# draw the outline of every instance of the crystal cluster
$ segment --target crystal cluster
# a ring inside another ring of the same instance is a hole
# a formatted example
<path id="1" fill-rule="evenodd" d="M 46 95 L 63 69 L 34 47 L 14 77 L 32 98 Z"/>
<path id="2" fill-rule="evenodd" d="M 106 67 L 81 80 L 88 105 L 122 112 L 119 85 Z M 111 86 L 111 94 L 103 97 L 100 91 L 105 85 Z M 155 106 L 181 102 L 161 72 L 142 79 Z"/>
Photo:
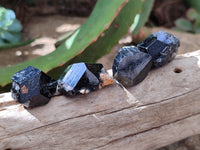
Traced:
<path id="1" fill-rule="evenodd" d="M 140 49 L 140 50 L 147 53 L 151 55 L 153 60 L 153 67 L 160 67 L 166 64 L 172 60 L 173 59 L 174 59 L 177 53 L 178 47 L 180 46 L 180 42 L 177 38 L 170 34 L 164 31 L 160 31 L 152 34 L 142 42 L 136 46 Z"/>
<path id="2" fill-rule="evenodd" d="M 58 81 L 58 91 L 63 94 L 71 96 L 76 95 L 90 93 L 88 92 L 96 90 L 105 85 L 111 84 L 113 83 L 113 79 L 109 76 L 103 67 L 103 65 L 101 64 L 94 64 L 80 63 L 76 63 L 67 67 L 63 73 L 60 77 Z"/>
<path id="3" fill-rule="evenodd" d="M 159 31 L 152 34 L 146 39 L 135 47 L 133 46 L 129 46 L 121 48 L 118 53 L 114 60 L 112 70 L 113 68 L 113 74 L 115 79 L 125 86 L 132 86 L 142 81 L 147 75 L 149 71 L 152 67 L 160 67 L 166 64 L 176 57 L 178 48 L 180 45 L 180 43 L 178 39 L 172 35 L 168 33 L 163 31 Z"/>
<path id="4" fill-rule="evenodd" d="M 49 102 L 49 101 L 51 97 L 56 91 L 57 82 L 53 79 L 40 70 L 31 66 L 28 67 L 14 74 L 12 78 L 12 89 L 11 87 L 12 96 L 14 99 L 20 103 L 22 103 L 25 107 L 30 108 L 43 105 Z"/>
<path id="5" fill-rule="evenodd" d="M 72 96 L 81 94 L 85 94 L 98 89 L 104 86 L 114 83 L 113 78 L 109 76 L 109 75 L 104 68 L 102 64 L 75 63 L 67 67 L 60 77 L 58 81 L 56 81 L 50 77 L 40 70 L 31 66 L 28 67 L 14 74 L 12 78 L 12 89 L 11 87 L 12 96 L 15 100 L 23 104 L 27 108 L 31 108 L 47 104 L 52 96 L 54 96 L 55 92 L 58 91 L 62 94 Z"/>
<path id="6" fill-rule="evenodd" d="M 127 46 L 120 49 L 119 52 L 115 58 L 114 61 L 112 69 L 113 69 L 113 75 L 115 79 L 116 79 L 125 86 L 131 86 L 136 84 L 140 82 L 146 77 L 148 73 L 151 68 L 152 64 L 152 59 L 151 55 L 145 53 L 140 51 L 139 50 L 137 47 L 133 46 Z"/>
<path id="7" fill-rule="evenodd" d="M 80 62 L 82 63 L 75 63 L 68 66 L 57 81 L 53 79 L 40 70 L 31 66 L 28 67 L 14 74 L 12 78 L 12 89 L 11 87 L 12 96 L 15 100 L 23 104 L 25 107 L 30 108 L 43 105 L 48 103 L 50 99 L 55 93 L 57 91 L 62 94 L 69 96 L 84 94 L 94 91 L 104 86 L 109 85 L 114 83 L 113 78 L 107 73 L 102 64 L 91 64 Z M 135 85 L 144 80 L 148 73 L 152 67 L 160 67 L 166 64 L 172 60 L 176 56 L 178 48 L 181 45 L 178 39 L 172 35 L 164 31 L 160 31 L 152 34 L 146 39 L 135 47 L 136 46 L 126 46 L 121 48 L 115 58 L 112 66 L 113 74 L 114 78 L 118 81 L 125 86 L 131 86 Z"/>

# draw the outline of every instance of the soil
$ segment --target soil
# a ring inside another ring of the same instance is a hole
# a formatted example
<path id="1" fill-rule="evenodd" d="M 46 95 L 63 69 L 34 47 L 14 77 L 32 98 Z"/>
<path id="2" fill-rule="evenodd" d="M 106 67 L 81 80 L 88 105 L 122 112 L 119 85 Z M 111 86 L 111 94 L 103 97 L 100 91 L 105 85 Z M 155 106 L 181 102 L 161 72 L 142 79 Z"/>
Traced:
<path id="1" fill-rule="evenodd" d="M 72 17 L 68 17 L 57 15 L 52 16 L 38 17 L 32 17 L 29 22 L 24 28 L 23 32 L 24 40 L 32 38 L 39 37 L 38 39 L 29 45 L 23 47 L 4 50 L 0 52 L 0 67 L 3 67 L 18 63 L 41 56 L 46 55 L 56 49 L 54 45 L 56 41 L 62 35 L 67 32 L 75 30 L 78 27 L 87 19 L 85 18 Z M 199 41 L 200 35 L 196 35 L 188 33 L 181 32 L 177 32 L 169 29 L 163 28 L 159 28 L 154 28 L 148 30 L 151 32 L 155 32 L 160 30 L 164 30 L 168 32 L 173 34 L 180 39 L 181 43 L 179 50 L 179 54 L 194 51 L 200 48 L 200 44 Z M 160 149 L 158 150 L 200 150 L 200 135 L 194 136 Z M 118 45 L 114 46 L 109 54 L 105 56 L 98 60 L 98 62 L 103 64 L 107 70 L 112 67 L 112 61 L 117 53 L 120 47 L 126 45 L 132 41 L 131 34 L 127 34 L 120 40 Z"/>
<path id="2" fill-rule="evenodd" d="M 184 0 L 155 0 L 154 3 L 154 5 L 150 16 L 149 21 L 157 26 L 173 27 L 174 26 L 174 22 L 177 18 L 184 17 L 187 9 L 187 7 Z"/>

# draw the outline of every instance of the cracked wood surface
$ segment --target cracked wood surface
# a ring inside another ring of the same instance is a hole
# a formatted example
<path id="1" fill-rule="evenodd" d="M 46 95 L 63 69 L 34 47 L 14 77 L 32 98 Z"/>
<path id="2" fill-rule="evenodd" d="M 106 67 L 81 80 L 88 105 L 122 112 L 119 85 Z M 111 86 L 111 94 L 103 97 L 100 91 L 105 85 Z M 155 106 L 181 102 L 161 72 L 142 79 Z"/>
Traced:
<path id="1" fill-rule="evenodd" d="M 24 109 L 22 105 L 17 103 L 11 98 L 10 93 L 0 94 L 0 149 L 5 149 L 9 148 L 14 149 L 86 149 L 132 149 L 141 150 L 158 148 L 187 137 L 193 135 L 200 133 L 200 67 L 200 51 L 186 54 L 178 57 L 173 61 L 167 65 L 161 68 L 152 70 L 144 81 L 134 87 L 128 88 L 128 92 L 123 90 L 120 86 L 116 84 L 91 93 L 86 95 L 77 96 L 72 98 L 61 96 L 54 97 L 47 105 L 29 110 Z M 177 67 L 183 71 L 179 73 L 175 73 Z"/>

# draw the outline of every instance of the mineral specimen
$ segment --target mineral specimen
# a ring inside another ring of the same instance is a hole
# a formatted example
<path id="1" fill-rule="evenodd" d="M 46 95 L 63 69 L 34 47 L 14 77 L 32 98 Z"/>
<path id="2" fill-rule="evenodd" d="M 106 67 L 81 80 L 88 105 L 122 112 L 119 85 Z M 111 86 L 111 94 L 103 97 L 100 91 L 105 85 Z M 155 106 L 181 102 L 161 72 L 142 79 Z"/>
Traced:
<path id="1" fill-rule="evenodd" d="M 94 64 L 80 63 L 76 63 L 67 67 L 63 73 L 60 77 L 58 81 L 58 91 L 63 94 L 70 96 L 78 95 L 81 94 L 85 94 L 98 89 L 103 86 L 108 85 L 113 83 L 113 79 L 109 76 L 103 67 L 103 65 L 101 64 Z"/>
<path id="2" fill-rule="evenodd" d="M 147 53 L 151 55 L 153 60 L 153 67 L 160 67 L 166 64 L 172 60 L 173 59 L 174 59 L 177 53 L 178 47 L 180 46 L 180 42 L 177 38 L 170 34 L 164 31 L 160 31 L 152 34 L 142 42 L 136 46 L 140 49 L 140 50 Z"/>
<path id="3" fill-rule="evenodd" d="M 12 96 L 14 99 L 20 103 L 21 103 L 27 108 L 32 108 L 38 106 L 40 106 L 48 103 L 53 94 L 56 92 L 57 82 L 53 79 L 40 70 L 31 66 L 28 66 L 28 67 L 14 74 L 12 78 L 12 89 L 11 87 Z"/>
<path id="4" fill-rule="evenodd" d="M 113 75 L 115 79 L 125 86 L 132 86 L 139 83 L 140 82 L 146 77 L 148 73 L 151 68 L 152 64 L 152 58 L 150 55 L 140 51 L 139 50 L 137 47 L 133 46 L 125 46 L 120 49 L 119 52 L 115 58 L 113 64 L 112 68 L 113 70 Z"/>

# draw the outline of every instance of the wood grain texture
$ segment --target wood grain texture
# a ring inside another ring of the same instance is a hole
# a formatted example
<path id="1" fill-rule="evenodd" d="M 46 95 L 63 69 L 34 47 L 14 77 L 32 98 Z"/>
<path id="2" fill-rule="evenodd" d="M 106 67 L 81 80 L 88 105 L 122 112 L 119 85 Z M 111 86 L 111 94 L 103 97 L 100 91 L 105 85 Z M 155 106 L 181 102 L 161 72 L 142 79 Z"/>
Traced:
<path id="1" fill-rule="evenodd" d="M 11 98 L 10 93 L 5 93 L 0 95 L 0 149 L 7 149 L 5 148 L 17 149 L 97 149 L 101 150 L 106 149 L 133 149 L 142 150 L 158 148 L 192 135 L 200 134 L 200 51 L 195 52 L 179 56 L 173 61 L 167 65 L 161 68 L 152 70 L 144 81 L 134 87 L 128 88 L 128 92 L 116 84 L 91 93 L 86 95 L 78 96 L 71 98 L 63 96 L 54 97 L 47 105 L 28 110 L 23 108 L 21 104 L 17 103 Z M 180 73 L 175 73 L 178 67 Z"/>

